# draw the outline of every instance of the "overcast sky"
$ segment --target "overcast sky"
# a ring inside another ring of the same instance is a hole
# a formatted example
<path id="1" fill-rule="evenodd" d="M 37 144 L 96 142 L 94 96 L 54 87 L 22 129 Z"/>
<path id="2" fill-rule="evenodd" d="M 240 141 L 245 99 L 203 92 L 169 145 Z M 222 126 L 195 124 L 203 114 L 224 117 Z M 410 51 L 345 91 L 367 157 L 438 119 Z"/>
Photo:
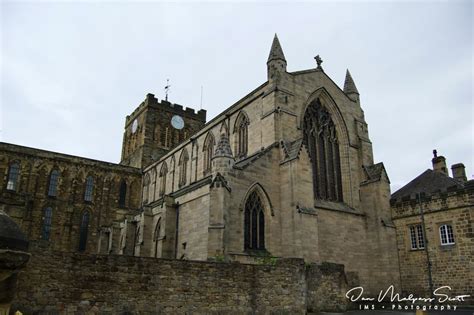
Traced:
<path id="1" fill-rule="evenodd" d="M 203 85 L 203 106 L 208 112 L 208 120 L 212 118 L 266 80 L 266 62 L 274 33 L 278 33 L 288 64 L 288 72 L 315 68 L 314 55 L 321 55 L 325 72 L 342 88 L 346 69 L 349 68 L 361 95 L 361 102 L 369 127 L 376 162 L 384 162 L 394 191 L 431 166 L 432 150 L 436 149 L 447 158 L 448 166 L 462 161 L 466 166 L 468 178 L 472 179 L 474 170 L 473 120 L 473 1 L 367 2 L 267 2 L 263 3 L 237 2 L 168 3 L 156 2 L 3 2 L 1 6 L 1 141 L 113 162 L 119 162 L 125 117 L 151 92 L 162 100 L 167 77 L 171 82 L 170 101 L 198 109 Z"/>

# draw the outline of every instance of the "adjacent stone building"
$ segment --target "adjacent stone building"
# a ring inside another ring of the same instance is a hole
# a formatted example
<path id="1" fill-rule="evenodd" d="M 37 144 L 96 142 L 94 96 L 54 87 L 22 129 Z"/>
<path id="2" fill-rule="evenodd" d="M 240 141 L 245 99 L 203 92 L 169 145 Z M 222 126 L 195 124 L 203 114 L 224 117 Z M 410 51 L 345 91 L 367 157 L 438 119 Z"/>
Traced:
<path id="1" fill-rule="evenodd" d="M 4 143 L 0 143 L 0 180 L 0 209 L 9 215 L 20 227 L 30 241 L 38 241 L 53 250 L 68 251 L 80 251 L 88 253 L 110 253 L 117 252 L 120 231 L 120 222 L 139 213 L 141 190 L 141 173 L 140 169 L 74 156 Z"/>
<path id="2" fill-rule="evenodd" d="M 471 294 L 469 298 L 471 305 L 474 301 L 472 295 L 474 288 L 473 254 L 474 250 L 474 180 L 467 180 L 464 165 L 460 163 L 452 165 L 452 178 L 449 175 L 445 157 L 439 156 L 434 150 L 433 169 L 428 169 L 392 195 L 391 202 L 393 221 L 397 229 L 397 242 L 400 261 L 401 287 L 403 291 L 429 297 L 431 290 L 444 286 L 449 286 L 451 290 L 449 296 Z M 447 289 L 442 293 L 449 293 Z"/>
<path id="3" fill-rule="evenodd" d="M 374 163 L 371 143 L 357 88 L 348 70 L 342 89 L 323 70 L 321 57 L 316 56 L 316 68 L 288 73 L 286 59 L 276 35 L 267 62 L 268 80 L 207 123 L 205 110 L 197 111 L 164 101 L 159 102 L 151 93 L 125 121 L 121 164 L 115 164 L 7 144 L 0 144 L 1 199 L 0 207 L 17 222 L 33 243 L 40 242 L 54 250 L 93 253 L 112 253 L 137 256 L 194 260 L 217 260 L 255 262 L 272 257 L 301 258 L 308 262 L 330 262 L 344 265 L 349 284 L 363 284 L 367 294 L 376 293 L 388 283 L 398 286 L 400 281 L 395 228 L 391 219 L 389 179 L 382 163 Z"/>

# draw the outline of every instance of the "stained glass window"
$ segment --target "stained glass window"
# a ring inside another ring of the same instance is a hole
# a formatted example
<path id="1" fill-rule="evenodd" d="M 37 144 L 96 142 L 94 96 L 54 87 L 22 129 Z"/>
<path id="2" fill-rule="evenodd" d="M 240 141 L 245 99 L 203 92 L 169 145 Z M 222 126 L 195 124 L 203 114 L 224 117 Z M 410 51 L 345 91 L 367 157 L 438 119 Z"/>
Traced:
<path id="1" fill-rule="evenodd" d="M 339 144 L 335 124 L 334 124 L 328 111 L 323 107 L 318 99 L 310 104 L 306 110 L 303 123 L 304 127 L 304 142 L 308 150 L 311 159 L 313 179 L 313 189 L 315 198 L 318 199 L 334 201 L 343 201 L 341 172 L 340 161 Z"/>

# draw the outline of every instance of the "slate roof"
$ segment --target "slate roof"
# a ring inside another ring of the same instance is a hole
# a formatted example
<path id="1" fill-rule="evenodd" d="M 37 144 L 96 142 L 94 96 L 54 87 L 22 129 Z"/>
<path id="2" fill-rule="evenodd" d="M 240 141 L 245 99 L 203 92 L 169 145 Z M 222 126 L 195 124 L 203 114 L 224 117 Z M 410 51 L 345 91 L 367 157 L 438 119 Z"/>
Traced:
<path id="1" fill-rule="evenodd" d="M 437 192 L 444 192 L 448 190 L 455 189 L 460 189 L 464 188 L 464 184 L 461 182 L 448 176 L 443 173 L 429 169 L 427 170 L 414 179 L 391 195 L 391 200 L 400 199 L 411 196 L 414 197 L 418 193 L 423 193 L 428 196 Z"/>
<path id="2" fill-rule="evenodd" d="M 234 164 L 234 168 L 240 169 L 244 169 L 255 161 L 269 152 L 275 147 L 276 147 L 280 144 L 277 142 L 274 143 L 265 148 L 262 147 L 262 149 L 251 155 L 239 161 Z"/>

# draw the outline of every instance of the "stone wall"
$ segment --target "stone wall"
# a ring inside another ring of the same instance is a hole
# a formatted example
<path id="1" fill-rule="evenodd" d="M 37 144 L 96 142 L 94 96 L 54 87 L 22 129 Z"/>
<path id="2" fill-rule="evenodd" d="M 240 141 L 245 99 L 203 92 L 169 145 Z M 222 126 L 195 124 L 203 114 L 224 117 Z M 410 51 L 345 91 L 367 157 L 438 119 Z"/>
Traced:
<path id="1" fill-rule="evenodd" d="M 307 288 L 307 308 L 308 312 L 314 312 L 320 310 L 328 309 L 340 311 L 346 311 L 346 302 L 345 295 L 347 291 L 347 280 L 344 273 L 344 266 L 339 264 L 325 263 L 318 265 L 309 265 L 306 270 Z"/>
<path id="2" fill-rule="evenodd" d="M 34 251 L 26 270 L 19 274 L 17 297 L 12 306 L 13 311 L 19 310 L 28 314 L 40 314 L 60 312 L 73 313 L 93 312 L 103 314 L 155 314 L 159 313 L 182 314 L 186 313 L 201 314 L 248 314 L 252 313 L 305 314 L 306 310 L 328 310 L 345 309 L 344 295 L 346 287 L 344 270 L 342 265 L 329 264 L 305 266 L 303 259 L 285 259 L 265 265 L 251 265 L 235 263 L 218 263 L 161 259 L 113 255 L 109 256 L 59 252 L 38 252 Z"/>

